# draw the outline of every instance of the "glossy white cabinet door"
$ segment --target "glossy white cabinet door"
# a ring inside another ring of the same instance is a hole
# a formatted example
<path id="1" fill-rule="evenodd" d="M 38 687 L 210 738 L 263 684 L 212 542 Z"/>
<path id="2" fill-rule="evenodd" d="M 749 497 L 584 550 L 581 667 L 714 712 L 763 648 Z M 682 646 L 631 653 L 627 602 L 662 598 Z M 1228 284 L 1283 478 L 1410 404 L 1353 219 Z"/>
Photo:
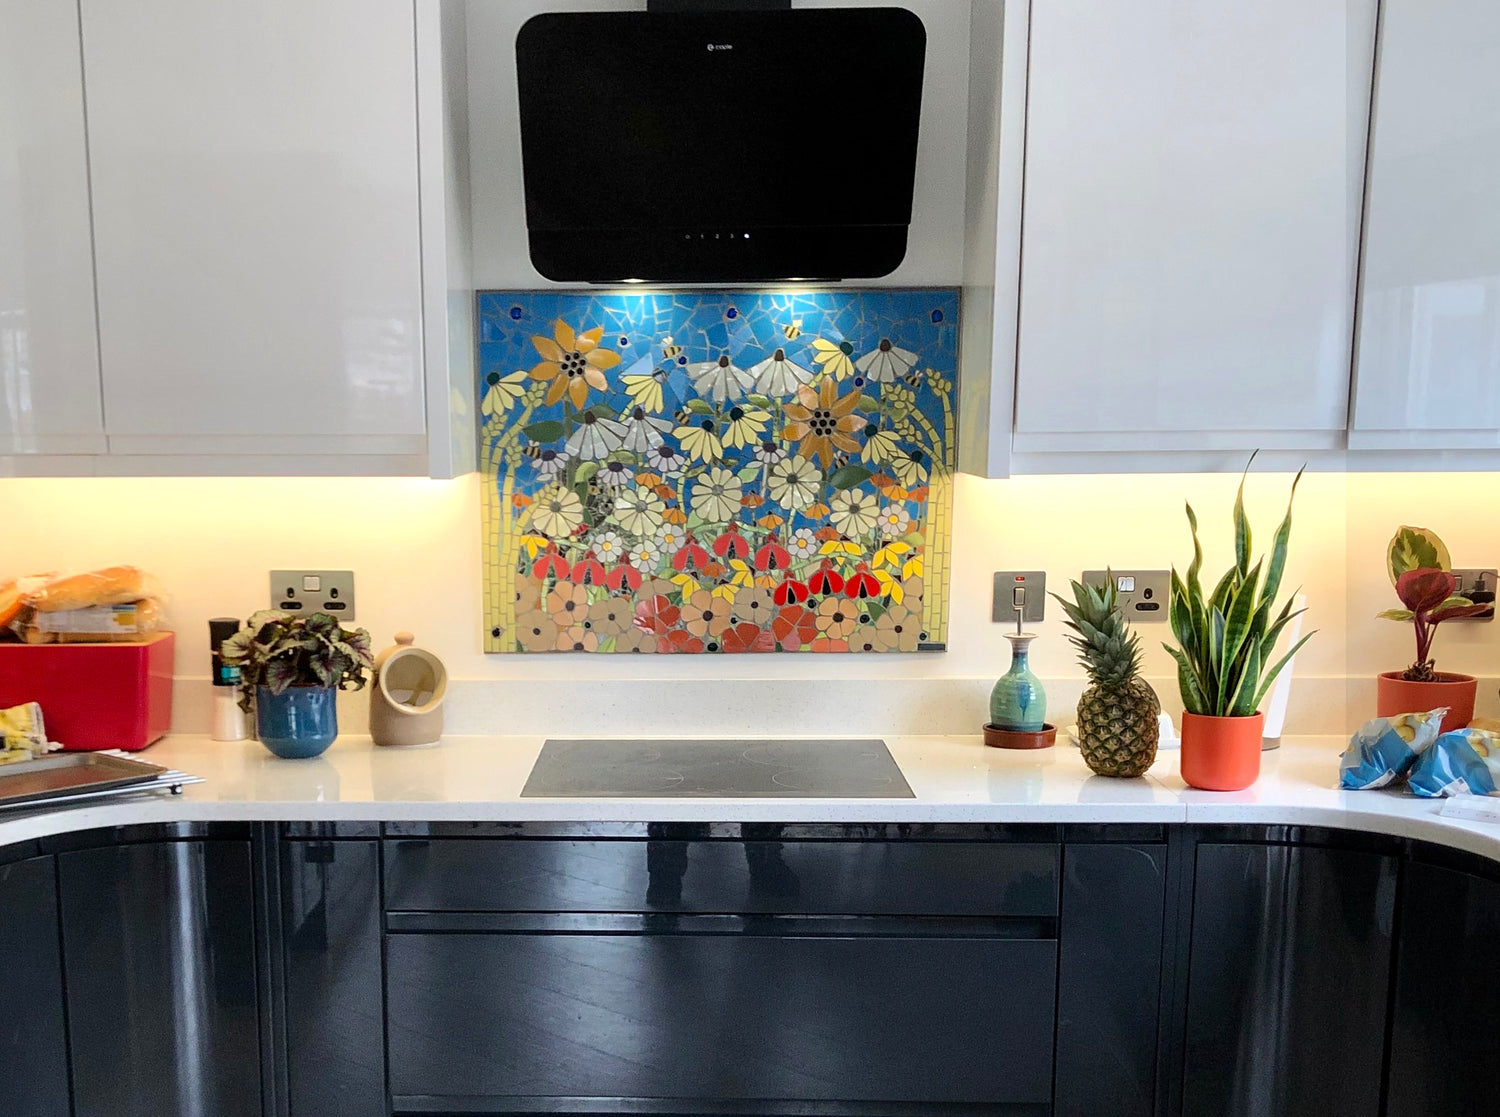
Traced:
<path id="1" fill-rule="evenodd" d="M 1492 0 L 1385 0 L 1372 145 L 1352 443 L 1357 446 L 1500 447 L 1500 4 Z"/>
<path id="2" fill-rule="evenodd" d="M 1364 154 L 1374 42 L 1375 0 L 1258 0 L 1253 4 L 1190 0 L 1045 0 L 1032 4 L 1016 412 L 1015 450 L 1195 450 L 1244 446 L 1315 448 L 1341 446 L 1345 435 Z"/>
<path id="3" fill-rule="evenodd" d="M 0 455 L 29 453 L 98 453 L 104 451 L 89 220 L 88 178 L 77 9 L 65 0 L 0 0 Z"/>
<path id="4" fill-rule="evenodd" d="M 404 0 L 82 0 L 106 424 L 115 453 L 407 454 L 425 449 L 413 4 Z"/>

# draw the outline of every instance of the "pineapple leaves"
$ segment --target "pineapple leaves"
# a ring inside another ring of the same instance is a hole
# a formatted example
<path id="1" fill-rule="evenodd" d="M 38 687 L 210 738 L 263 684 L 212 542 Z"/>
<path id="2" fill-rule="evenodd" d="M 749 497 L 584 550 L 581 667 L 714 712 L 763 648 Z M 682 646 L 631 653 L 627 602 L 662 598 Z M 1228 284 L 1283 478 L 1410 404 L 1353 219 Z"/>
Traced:
<path id="1" fill-rule="evenodd" d="M 1302 473 L 1298 473 L 1292 484 L 1286 513 L 1275 534 L 1269 558 L 1253 559 L 1251 526 L 1244 505 L 1244 491 L 1253 454 L 1238 487 L 1232 513 L 1235 559 L 1205 599 L 1200 579 L 1203 557 L 1196 514 L 1186 507 L 1195 555 L 1185 580 L 1173 570 L 1169 619 L 1177 647 L 1166 645 L 1178 666 L 1179 684 L 1186 710 L 1212 716 L 1250 716 L 1255 713 L 1275 679 L 1313 634 L 1303 637 L 1273 663 L 1276 646 L 1285 629 L 1303 610 L 1294 610 L 1295 594 L 1276 609 L 1285 570 L 1292 523 L 1292 506 Z"/>
<path id="2" fill-rule="evenodd" d="M 1139 674 L 1141 655 L 1139 636 L 1131 631 L 1118 602 L 1118 586 L 1111 571 L 1106 571 L 1106 585 L 1100 586 L 1071 582 L 1072 602 L 1057 594 L 1052 595 L 1059 602 L 1068 618 L 1066 624 L 1075 633 L 1069 638 L 1091 680 L 1104 687 L 1123 687 Z"/>

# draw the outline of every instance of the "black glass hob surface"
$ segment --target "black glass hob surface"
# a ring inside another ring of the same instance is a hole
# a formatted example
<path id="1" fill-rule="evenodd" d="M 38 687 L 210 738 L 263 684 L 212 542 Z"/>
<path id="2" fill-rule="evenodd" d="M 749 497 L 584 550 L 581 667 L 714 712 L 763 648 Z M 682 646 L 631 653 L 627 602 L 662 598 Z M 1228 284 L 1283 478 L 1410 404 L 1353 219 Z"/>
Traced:
<path id="1" fill-rule="evenodd" d="M 546 739 L 522 793 L 522 797 L 581 798 L 648 797 L 847 798 L 914 798 L 914 794 L 882 739 L 640 739 Z"/>

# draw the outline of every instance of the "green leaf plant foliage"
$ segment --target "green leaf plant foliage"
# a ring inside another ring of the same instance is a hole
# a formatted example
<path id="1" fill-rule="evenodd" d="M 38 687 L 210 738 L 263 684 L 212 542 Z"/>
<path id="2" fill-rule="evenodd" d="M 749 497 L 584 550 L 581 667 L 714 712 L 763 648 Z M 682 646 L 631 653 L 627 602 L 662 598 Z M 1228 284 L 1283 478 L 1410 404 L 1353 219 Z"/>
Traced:
<path id="1" fill-rule="evenodd" d="M 1493 607 L 1487 604 L 1476 604 L 1468 598 L 1454 593 L 1457 587 L 1448 550 L 1437 534 L 1429 529 L 1402 525 L 1396 532 L 1387 548 L 1387 571 L 1404 608 L 1383 610 L 1377 617 L 1413 625 L 1417 658 L 1402 674 L 1407 681 L 1431 681 L 1438 678 L 1430 650 L 1438 627 L 1444 621 L 1486 614 Z"/>
<path id="2" fill-rule="evenodd" d="M 1190 504 L 1185 508 L 1194 544 L 1194 558 L 1184 577 L 1173 567 L 1169 619 L 1177 646 L 1164 645 L 1177 662 L 1180 689 L 1186 711 L 1199 715 L 1245 717 L 1255 714 L 1278 674 L 1314 633 L 1303 636 L 1278 660 L 1271 659 L 1282 630 L 1302 611 L 1292 611 L 1293 592 L 1278 611 L 1274 605 L 1283 579 L 1292 521 L 1291 507 L 1301 472 L 1292 483 L 1287 512 L 1275 535 L 1268 564 L 1264 557 L 1252 564 L 1252 532 L 1243 501 L 1245 477 L 1241 480 L 1233 511 L 1236 561 L 1206 596 L 1200 578 L 1203 560 L 1196 515 Z"/>
<path id="3" fill-rule="evenodd" d="M 263 610 L 252 615 L 241 630 L 223 642 L 220 653 L 225 664 L 241 669 L 239 706 L 249 712 L 257 687 L 265 686 L 277 695 L 294 686 L 336 687 L 346 690 L 361 690 L 366 684 L 366 672 L 373 667 L 370 635 L 366 629 L 344 630 L 333 616 L 321 611 L 302 617 L 278 610 Z"/>

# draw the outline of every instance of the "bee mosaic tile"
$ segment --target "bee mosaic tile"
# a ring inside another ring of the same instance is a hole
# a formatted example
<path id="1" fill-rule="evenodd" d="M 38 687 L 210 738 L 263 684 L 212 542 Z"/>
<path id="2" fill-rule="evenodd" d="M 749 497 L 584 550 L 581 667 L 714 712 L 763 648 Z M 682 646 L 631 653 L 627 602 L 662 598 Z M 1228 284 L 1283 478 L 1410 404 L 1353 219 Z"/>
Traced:
<path id="1" fill-rule="evenodd" d="M 947 626 L 959 307 L 956 290 L 866 290 L 778 292 L 480 292 L 478 302 L 486 651 L 496 652 L 709 653 L 794 652 L 911 652 L 943 648 Z"/>

